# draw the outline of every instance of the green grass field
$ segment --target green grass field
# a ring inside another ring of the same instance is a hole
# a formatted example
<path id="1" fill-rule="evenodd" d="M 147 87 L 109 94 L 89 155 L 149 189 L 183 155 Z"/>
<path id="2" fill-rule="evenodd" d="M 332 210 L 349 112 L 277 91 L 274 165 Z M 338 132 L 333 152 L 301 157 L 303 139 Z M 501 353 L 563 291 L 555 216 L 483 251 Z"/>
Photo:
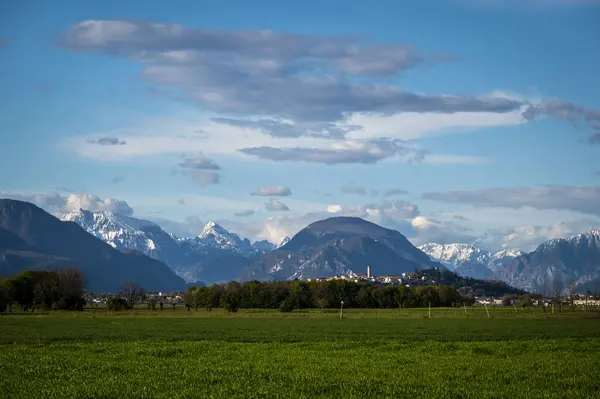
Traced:
<path id="1" fill-rule="evenodd" d="M 334 310 L 326 314 L 313 311 L 286 313 L 246 310 L 234 315 L 218 310 L 211 312 L 188 312 L 183 309 L 152 312 L 142 309 L 129 313 L 109 314 L 103 311 L 20 316 L 0 316 L 0 398 L 106 398 L 303 397 L 518 398 L 600 398 L 600 314 L 593 312 L 545 314 L 538 309 L 514 312 L 511 308 L 490 309 L 490 319 L 483 309 L 469 309 L 466 316 L 463 309 L 433 309 L 429 319 L 427 309 L 377 310 L 350 310 L 342 320 Z"/>

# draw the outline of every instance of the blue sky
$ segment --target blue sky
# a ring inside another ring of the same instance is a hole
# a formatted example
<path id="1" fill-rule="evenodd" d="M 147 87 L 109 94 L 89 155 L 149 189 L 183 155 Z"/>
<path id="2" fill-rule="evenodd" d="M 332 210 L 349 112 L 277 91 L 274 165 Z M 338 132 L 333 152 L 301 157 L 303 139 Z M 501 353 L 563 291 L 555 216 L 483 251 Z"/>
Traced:
<path id="1" fill-rule="evenodd" d="M 157 221 L 176 234 L 193 234 L 211 219 L 243 235 L 275 241 L 322 217 L 345 214 L 359 216 L 404 232 L 414 243 L 470 241 L 494 250 L 502 247 L 528 249 L 545 239 L 575 234 L 600 225 L 600 79 L 600 2 L 592 0 L 455 0 L 426 2 L 373 1 L 286 2 L 240 1 L 155 3 L 83 2 L 5 1 L 0 6 L 0 111 L 1 146 L 0 191 L 4 196 L 30 200 L 58 215 L 76 207 L 122 212 Z"/>

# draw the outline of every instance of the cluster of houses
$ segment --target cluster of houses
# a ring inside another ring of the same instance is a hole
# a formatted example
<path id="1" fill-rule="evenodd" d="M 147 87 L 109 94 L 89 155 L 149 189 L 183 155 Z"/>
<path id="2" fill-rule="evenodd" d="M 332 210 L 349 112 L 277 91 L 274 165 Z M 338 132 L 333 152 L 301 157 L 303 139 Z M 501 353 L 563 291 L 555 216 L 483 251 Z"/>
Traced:
<path id="1" fill-rule="evenodd" d="M 480 297 L 475 299 L 475 303 L 479 305 L 495 306 L 510 305 L 508 306 L 517 305 L 520 303 L 519 299 L 515 297 L 507 298 L 492 298 Z M 600 298 L 592 295 L 575 294 L 572 301 L 572 305 L 576 307 L 600 308 Z M 532 298 L 529 305 L 536 306 L 550 307 L 554 304 L 557 305 L 556 298 L 538 298 L 536 299 Z M 563 296 L 557 299 L 559 301 L 558 305 L 571 306 L 571 296 Z"/>
<path id="2" fill-rule="evenodd" d="M 145 294 L 145 298 L 148 300 L 152 298 L 156 298 L 158 303 L 162 302 L 165 304 L 183 304 L 183 293 L 177 292 L 149 292 Z M 85 298 L 88 304 L 92 304 L 97 305 L 106 304 L 109 299 L 118 295 L 111 293 L 101 293 L 97 294 L 93 293 L 88 293 Z"/>
<path id="3" fill-rule="evenodd" d="M 434 285 L 439 282 L 417 272 L 406 272 L 399 275 L 391 275 L 373 276 L 371 267 L 367 265 L 367 273 L 365 274 L 350 272 L 345 275 L 337 275 L 320 278 L 307 278 L 307 281 L 323 281 L 342 280 L 356 283 L 361 281 L 384 285 L 403 285 L 407 287 L 413 287 L 429 285 Z M 504 297 L 474 297 L 475 304 L 483 306 L 490 306 L 517 305 L 520 301 L 515 297 L 508 298 Z M 573 305 L 579 307 L 596 307 L 600 308 L 600 296 L 595 296 L 587 294 L 574 294 L 573 299 Z M 531 305 L 548 307 L 552 306 L 553 300 L 547 298 L 531 299 Z M 564 305 L 571 305 L 571 297 L 561 297 L 560 302 Z M 471 290 L 466 287 L 458 290 L 461 295 L 466 295 Z"/>
<path id="4" fill-rule="evenodd" d="M 438 283 L 436 280 L 430 279 L 426 276 L 423 276 L 416 272 L 405 272 L 399 275 L 389 275 L 373 276 L 371 266 L 367 266 L 367 274 L 355 273 L 350 271 L 347 275 L 337 275 L 321 278 L 307 278 L 307 281 L 320 281 L 343 280 L 354 282 L 369 282 L 374 284 L 389 285 L 404 285 L 407 287 L 430 285 L 434 285 Z"/>

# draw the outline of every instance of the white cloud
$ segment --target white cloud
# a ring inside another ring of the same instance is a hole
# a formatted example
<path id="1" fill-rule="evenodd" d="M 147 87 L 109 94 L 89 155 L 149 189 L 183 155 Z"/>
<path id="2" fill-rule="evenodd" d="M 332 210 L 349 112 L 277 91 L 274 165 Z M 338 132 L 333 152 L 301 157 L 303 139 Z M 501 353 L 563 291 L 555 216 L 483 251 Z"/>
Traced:
<path id="1" fill-rule="evenodd" d="M 259 131 L 223 124 L 216 123 L 211 120 L 212 116 L 204 117 L 199 117 L 182 114 L 175 118 L 153 119 L 142 121 L 139 125 L 107 132 L 97 132 L 70 140 L 64 144 L 64 149 L 68 151 L 74 151 L 80 156 L 106 162 L 118 162 L 135 158 L 169 154 L 193 153 L 200 152 L 210 155 L 227 155 L 250 160 L 251 158 L 239 152 L 242 148 L 263 147 L 280 147 L 283 139 L 264 134 Z M 305 148 L 333 148 L 337 145 L 352 145 L 352 142 L 344 144 L 344 142 L 335 144 L 332 140 L 310 137 L 296 137 L 284 139 L 286 146 Z M 128 145 L 122 146 L 100 146 L 88 143 L 87 139 L 98 135 L 118 135 L 127 141 Z M 206 134 L 199 135 L 192 132 L 202 130 Z"/>
<path id="2" fill-rule="evenodd" d="M 271 198 L 270 197 L 269 202 L 265 203 L 265 210 L 270 211 L 289 211 L 290 209 L 289 207 L 282 202 L 278 200 Z"/>
<path id="3" fill-rule="evenodd" d="M 277 160 L 292 159 L 286 153 L 279 157 L 279 152 L 294 151 L 294 160 L 306 160 L 324 163 L 351 162 L 374 162 L 386 158 L 401 162 L 414 161 L 424 157 L 423 162 L 433 164 L 478 164 L 487 162 L 486 158 L 478 156 L 443 154 L 428 154 L 411 143 L 400 143 L 400 147 L 391 149 L 390 144 L 394 141 L 380 139 L 384 133 L 370 127 L 365 128 L 361 137 L 350 136 L 348 140 L 333 140 L 316 137 L 292 137 L 284 139 L 265 134 L 257 130 L 216 123 L 210 117 L 200 117 L 183 114 L 179 118 L 149 119 L 136 126 L 105 132 L 97 132 L 68 140 L 63 145 L 64 150 L 75 153 L 82 157 L 104 162 L 127 162 L 137 158 L 144 158 L 162 155 L 179 155 L 183 153 L 190 154 L 200 152 L 209 156 L 227 156 L 249 161 L 256 161 L 260 157 Z M 118 135 L 128 142 L 126 146 L 101 146 L 88 143 L 89 137 L 95 137 L 99 135 Z M 438 114 L 414 114 L 424 121 Z M 409 128 L 398 126 L 398 131 L 407 132 Z M 404 136 L 399 134 L 391 139 L 399 139 Z M 199 130 L 204 131 L 201 135 L 192 133 Z M 449 129 L 444 134 L 452 133 Z"/>
<path id="4" fill-rule="evenodd" d="M 119 200 L 112 198 L 101 198 L 96 195 L 87 193 L 71 194 L 66 196 L 56 193 L 49 194 L 37 193 L 22 193 L 0 192 L 1 197 L 9 198 L 22 201 L 30 202 L 42 208 L 48 212 L 57 215 L 80 209 L 92 211 L 106 211 L 131 216 L 134 212 L 132 207 L 125 201 Z"/>
<path id="5" fill-rule="evenodd" d="M 341 205 L 337 204 L 332 204 L 327 206 L 327 212 L 332 213 L 338 213 L 342 211 L 343 209 Z"/>
<path id="6" fill-rule="evenodd" d="M 414 245 L 420 245 L 433 242 L 441 244 L 460 243 L 468 243 L 473 241 L 475 237 L 470 229 L 459 224 L 453 221 L 441 221 L 422 216 L 417 216 L 411 221 L 411 225 L 415 228 L 416 232 L 413 236 L 409 238 Z"/>
<path id="7" fill-rule="evenodd" d="M 600 186 L 578 186 L 551 185 L 547 186 L 511 187 L 497 187 L 474 190 L 458 190 L 424 193 L 421 198 L 455 204 L 468 204 L 478 207 L 493 207 L 519 209 L 526 207 L 542 210 L 563 210 L 595 215 L 600 215 Z"/>
<path id="8" fill-rule="evenodd" d="M 368 139 L 378 137 L 389 137 L 404 140 L 413 140 L 425 137 L 470 132 L 476 129 L 504 126 L 515 126 L 523 123 L 523 118 L 521 114 L 525 107 L 520 110 L 501 114 L 489 112 L 460 112 L 452 114 L 406 112 L 389 115 L 367 114 L 353 114 L 347 119 L 347 124 L 363 126 L 363 130 L 357 130 L 348 134 L 351 139 Z"/>

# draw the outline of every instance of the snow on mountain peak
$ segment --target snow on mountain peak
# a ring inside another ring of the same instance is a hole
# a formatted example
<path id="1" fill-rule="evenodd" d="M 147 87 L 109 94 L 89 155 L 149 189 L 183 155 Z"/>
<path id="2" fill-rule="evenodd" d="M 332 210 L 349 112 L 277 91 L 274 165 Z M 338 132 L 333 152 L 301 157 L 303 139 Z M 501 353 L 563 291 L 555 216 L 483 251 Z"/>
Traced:
<path id="1" fill-rule="evenodd" d="M 476 247 L 474 245 L 457 243 L 451 244 L 444 244 L 431 243 L 419 246 L 419 249 L 436 260 L 455 267 L 463 263 L 478 263 L 487 264 L 491 255 L 489 252 Z"/>
<path id="2" fill-rule="evenodd" d="M 520 256 L 524 254 L 524 252 L 519 250 L 514 250 L 504 249 L 500 251 L 492 255 L 491 254 L 491 259 L 499 259 L 503 258 L 508 257 L 512 258 Z"/>
<path id="3" fill-rule="evenodd" d="M 103 232 L 119 230 L 135 231 L 140 230 L 144 227 L 158 227 L 154 223 L 144 220 L 130 217 L 106 211 L 99 211 L 93 212 L 82 209 L 78 209 L 64 215 L 60 218 L 61 220 L 75 222 L 82 226 L 85 230 L 90 229 Z"/>
<path id="4" fill-rule="evenodd" d="M 535 251 L 543 251 L 550 248 L 563 244 L 579 244 L 583 241 L 587 241 L 591 243 L 595 242 L 597 246 L 600 246 L 600 229 L 595 229 L 590 231 L 580 234 L 572 236 L 569 238 L 556 238 L 542 243 L 537 247 Z"/>
<path id="5" fill-rule="evenodd" d="M 160 229 L 158 226 L 151 222 L 122 215 L 106 211 L 102 211 L 92 212 L 87 210 L 79 209 L 64 215 L 60 218 L 63 221 L 75 222 L 89 233 L 104 241 L 115 248 L 120 249 L 134 249 L 144 253 L 150 253 L 156 249 L 156 244 L 147 234 L 143 228 Z"/>
<path id="6" fill-rule="evenodd" d="M 458 243 L 445 245 L 434 243 L 422 245 L 418 248 L 429 256 L 434 260 L 438 261 L 451 268 L 457 269 L 464 266 L 469 267 L 473 267 L 470 265 L 479 264 L 484 266 L 493 272 L 501 265 L 524 253 L 518 250 L 511 250 L 505 249 L 494 254 L 470 244 L 462 244 Z"/>
<path id="7" fill-rule="evenodd" d="M 60 219 L 63 221 L 68 221 L 77 223 L 81 225 L 84 223 L 87 224 L 93 224 L 93 217 L 92 212 L 84 210 L 80 208 L 81 209 L 74 210 L 67 214 L 63 215 Z"/>
<path id="8" fill-rule="evenodd" d="M 290 238 L 289 236 L 285 236 L 279 243 L 276 247 L 278 248 L 282 247 L 287 244 L 290 240 Z"/>
<path id="9" fill-rule="evenodd" d="M 208 237 L 209 235 L 218 236 L 227 236 L 231 235 L 231 233 L 217 223 L 213 221 L 209 221 L 205 226 L 199 237 L 204 238 Z"/>
<path id="10" fill-rule="evenodd" d="M 217 223 L 210 220 L 206 225 L 201 233 L 198 237 L 203 243 L 211 247 L 232 250 L 242 254 L 251 253 L 255 250 L 249 240 L 240 238 L 237 234 L 230 232 Z"/>

